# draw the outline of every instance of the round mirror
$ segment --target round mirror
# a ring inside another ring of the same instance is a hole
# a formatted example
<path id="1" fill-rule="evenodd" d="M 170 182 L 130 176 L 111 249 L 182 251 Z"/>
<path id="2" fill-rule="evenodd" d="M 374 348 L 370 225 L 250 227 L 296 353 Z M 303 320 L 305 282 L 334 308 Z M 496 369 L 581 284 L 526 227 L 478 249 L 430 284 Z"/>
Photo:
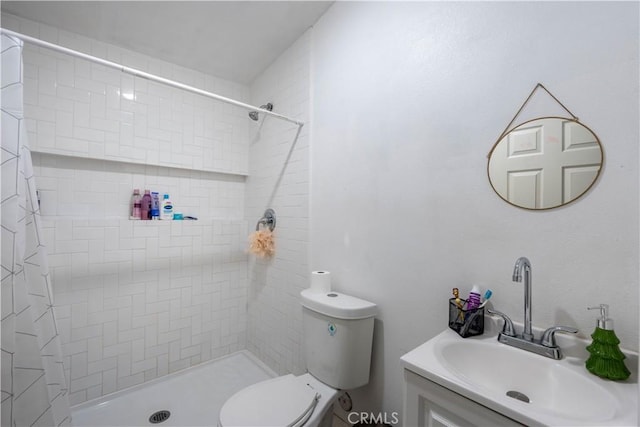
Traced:
<path id="1" fill-rule="evenodd" d="M 498 195 L 510 204 L 527 209 L 548 209 L 558 207 L 577 199 L 587 192 L 598 178 L 603 161 L 603 152 L 599 139 L 590 129 L 575 120 L 558 117 L 546 117 L 532 120 L 519 125 L 511 130 L 495 144 L 490 153 L 488 164 L 488 174 L 491 185 Z"/>

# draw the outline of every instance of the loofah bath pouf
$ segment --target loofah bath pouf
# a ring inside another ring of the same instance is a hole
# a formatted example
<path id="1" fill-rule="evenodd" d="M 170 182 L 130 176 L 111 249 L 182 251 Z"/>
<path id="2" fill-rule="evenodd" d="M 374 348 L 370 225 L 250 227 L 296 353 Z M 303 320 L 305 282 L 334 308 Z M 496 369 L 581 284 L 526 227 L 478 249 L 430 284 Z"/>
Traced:
<path id="1" fill-rule="evenodd" d="M 253 233 L 249 238 L 250 241 L 249 252 L 259 257 L 264 258 L 270 257 L 274 255 L 275 251 L 275 244 L 273 232 L 268 229 L 260 230 Z"/>

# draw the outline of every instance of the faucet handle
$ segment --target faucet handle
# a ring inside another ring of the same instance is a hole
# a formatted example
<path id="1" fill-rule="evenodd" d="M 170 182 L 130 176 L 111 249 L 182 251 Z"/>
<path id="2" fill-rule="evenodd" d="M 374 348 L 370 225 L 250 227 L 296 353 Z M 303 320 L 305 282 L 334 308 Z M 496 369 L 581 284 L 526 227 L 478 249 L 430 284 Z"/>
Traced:
<path id="1" fill-rule="evenodd" d="M 500 316 L 504 319 L 504 325 L 502 330 L 502 334 L 505 335 L 512 337 L 516 336 L 515 329 L 515 328 L 512 321 L 511 320 L 507 315 L 496 310 L 491 309 L 487 309 L 488 314 L 494 314 Z"/>
<path id="2" fill-rule="evenodd" d="M 578 329 L 572 327 L 562 326 L 553 326 L 544 331 L 541 340 L 541 345 L 548 347 L 557 347 L 555 340 L 555 333 L 558 332 L 573 333 L 577 333 Z"/>

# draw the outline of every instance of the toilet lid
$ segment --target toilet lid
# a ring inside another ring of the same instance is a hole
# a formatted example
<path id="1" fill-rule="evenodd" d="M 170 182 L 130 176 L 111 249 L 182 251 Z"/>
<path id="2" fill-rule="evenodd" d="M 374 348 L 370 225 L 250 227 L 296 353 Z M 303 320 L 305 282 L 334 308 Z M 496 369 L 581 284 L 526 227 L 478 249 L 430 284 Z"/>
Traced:
<path id="1" fill-rule="evenodd" d="M 238 392 L 226 401 L 220 412 L 220 425 L 225 427 L 230 426 L 302 426 L 312 414 L 320 395 L 303 381 L 299 381 L 295 376 L 291 374 L 254 384 Z"/>

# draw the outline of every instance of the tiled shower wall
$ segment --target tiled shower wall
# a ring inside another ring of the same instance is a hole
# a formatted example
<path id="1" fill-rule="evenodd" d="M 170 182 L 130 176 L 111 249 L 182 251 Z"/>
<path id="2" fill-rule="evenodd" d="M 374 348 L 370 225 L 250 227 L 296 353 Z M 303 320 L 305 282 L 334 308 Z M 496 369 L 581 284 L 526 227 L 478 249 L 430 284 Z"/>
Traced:
<path id="1" fill-rule="evenodd" d="M 310 29 L 258 77 L 251 87 L 251 96 L 254 106 L 270 102 L 274 103 L 274 110 L 293 117 L 306 123 L 296 140 L 297 125 L 267 118 L 253 126 L 249 158 L 251 175 L 247 180 L 246 202 L 249 231 L 255 227 L 255 221 L 267 207 L 273 208 L 277 215 L 276 242 L 276 253 L 272 260 L 250 260 L 249 269 L 250 279 L 248 309 L 249 320 L 247 348 L 257 355 L 273 369 L 282 374 L 291 372 L 297 375 L 305 371 L 303 355 L 302 312 L 299 291 L 309 286 L 308 252 L 309 198 L 310 63 L 311 31 Z"/>
<path id="2" fill-rule="evenodd" d="M 246 347 L 247 274 L 245 196 L 250 124 L 246 111 L 177 89 L 173 89 L 27 44 L 25 51 L 25 110 L 41 203 L 58 322 L 73 405 Z M 3 14 L 1 26 L 243 101 L 248 100 L 250 88 L 26 20 Z M 189 222 L 129 221 L 128 206 L 132 188 L 149 189 L 170 194 L 177 211 L 200 218 Z"/>

